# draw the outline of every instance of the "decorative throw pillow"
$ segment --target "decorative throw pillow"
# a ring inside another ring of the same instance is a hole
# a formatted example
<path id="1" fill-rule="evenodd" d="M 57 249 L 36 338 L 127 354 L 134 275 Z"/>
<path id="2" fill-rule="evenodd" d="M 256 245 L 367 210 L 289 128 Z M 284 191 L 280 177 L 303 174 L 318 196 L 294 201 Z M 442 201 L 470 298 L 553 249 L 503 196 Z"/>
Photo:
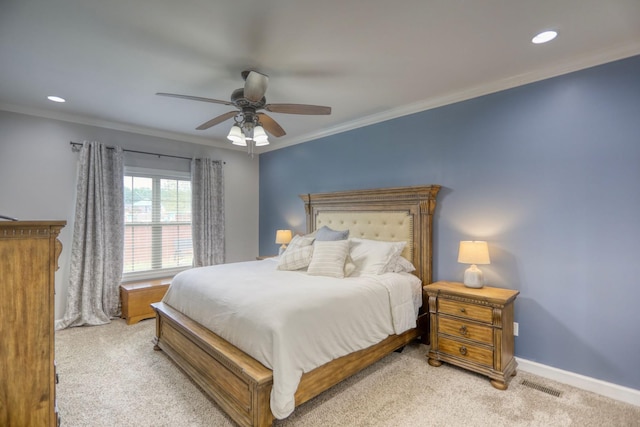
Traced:
<path id="1" fill-rule="evenodd" d="M 382 274 L 387 270 L 387 266 L 396 260 L 406 245 L 406 242 L 391 242 L 371 240 L 367 239 L 351 238 L 350 255 L 353 262 L 356 266 L 356 270 L 352 275 L 357 276 L 367 274 L 372 274 L 377 275 Z"/>
<path id="2" fill-rule="evenodd" d="M 292 239 L 288 245 L 286 250 L 291 250 L 303 247 L 312 245 L 314 240 L 314 237 L 303 236 L 299 235 L 295 235 Z"/>
<path id="3" fill-rule="evenodd" d="M 302 269 L 308 267 L 312 257 L 314 249 L 313 245 L 306 245 L 291 249 L 290 247 L 280 256 L 277 268 L 279 270 L 289 271 Z"/>
<path id="4" fill-rule="evenodd" d="M 415 266 L 411 262 L 402 256 L 400 255 L 390 261 L 390 262 L 384 272 L 390 272 L 399 273 L 403 272 L 410 273 L 416 270 Z"/>
<path id="5" fill-rule="evenodd" d="M 343 278 L 345 274 L 345 262 L 349 252 L 349 240 L 327 241 L 321 241 L 315 240 L 312 258 L 307 271 L 308 275 L 328 276 L 330 277 Z"/>
<path id="6" fill-rule="evenodd" d="M 317 230 L 315 237 L 316 241 L 331 241 L 344 240 L 348 239 L 349 234 L 349 230 L 342 230 L 340 231 L 331 229 L 327 226 L 324 226 Z"/>

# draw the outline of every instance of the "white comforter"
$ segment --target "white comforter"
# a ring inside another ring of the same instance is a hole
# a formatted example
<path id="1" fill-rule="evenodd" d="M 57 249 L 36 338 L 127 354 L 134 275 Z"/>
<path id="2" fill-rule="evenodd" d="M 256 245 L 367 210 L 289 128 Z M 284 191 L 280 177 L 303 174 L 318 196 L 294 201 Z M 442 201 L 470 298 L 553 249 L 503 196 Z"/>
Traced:
<path id="1" fill-rule="evenodd" d="M 302 272 L 278 271 L 276 259 L 263 260 L 190 269 L 179 274 L 174 279 L 163 301 L 203 325 L 256 359 L 273 371 L 273 386 L 271 394 L 271 409 L 274 416 L 281 420 L 293 412 L 295 404 L 294 397 L 301 375 L 336 358 L 378 343 L 391 334 L 398 334 L 416 326 L 417 310 L 421 303 L 421 281 L 408 273 L 389 273 L 378 276 L 338 279 L 308 275 Z"/>

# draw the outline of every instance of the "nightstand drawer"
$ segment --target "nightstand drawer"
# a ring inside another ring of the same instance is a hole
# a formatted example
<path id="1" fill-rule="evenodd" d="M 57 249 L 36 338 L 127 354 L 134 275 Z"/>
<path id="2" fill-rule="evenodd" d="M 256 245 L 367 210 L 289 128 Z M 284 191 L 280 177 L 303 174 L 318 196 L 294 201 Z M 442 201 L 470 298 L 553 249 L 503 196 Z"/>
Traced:
<path id="1" fill-rule="evenodd" d="M 490 345 L 493 345 L 493 328 L 488 326 L 480 325 L 454 318 L 442 316 L 438 318 L 438 332 L 444 333 L 450 335 L 480 342 Z"/>
<path id="2" fill-rule="evenodd" d="M 486 348 L 479 346 L 447 338 L 441 335 L 438 337 L 439 341 L 439 351 L 447 354 L 456 357 L 473 361 L 473 362 L 491 367 L 493 364 L 493 348 Z"/>
<path id="3" fill-rule="evenodd" d="M 486 323 L 491 324 L 493 319 L 493 310 L 491 307 L 481 306 L 476 304 L 466 303 L 445 299 L 447 298 L 438 298 L 438 312 L 451 315 L 475 320 Z"/>

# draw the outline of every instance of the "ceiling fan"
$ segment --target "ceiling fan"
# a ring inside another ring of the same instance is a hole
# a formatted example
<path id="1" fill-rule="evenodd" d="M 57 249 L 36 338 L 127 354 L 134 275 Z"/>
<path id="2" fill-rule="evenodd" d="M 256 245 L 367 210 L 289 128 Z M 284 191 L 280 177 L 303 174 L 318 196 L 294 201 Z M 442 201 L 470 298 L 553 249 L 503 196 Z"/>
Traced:
<path id="1" fill-rule="evenodd" d="M 269 144 L 264 130 L 276 137 L 280 137 L 286 134 L 283 128 L 273 119 L 260 110 L 277 113 L 308 115 L 331 115 L 331 107 L 301 104 L 267 104 L 265 96 L 268 84 L 268 76 L 257 71 L 245 70 L 241 74 L 245 82 L 244 87 L 234 90 L 229 101 L 186 95 L 167 93 L 155 93 L 157 95 L 206 102 L 233 106 L 237 109 L 218 116 L 198 126 L 196 130 L 204 130 L 221 123 L 233 117 L 235 122 L 228 137 L 236 145 L 247 145 L 246 140 L 254 141 L 256 146 Z"/>

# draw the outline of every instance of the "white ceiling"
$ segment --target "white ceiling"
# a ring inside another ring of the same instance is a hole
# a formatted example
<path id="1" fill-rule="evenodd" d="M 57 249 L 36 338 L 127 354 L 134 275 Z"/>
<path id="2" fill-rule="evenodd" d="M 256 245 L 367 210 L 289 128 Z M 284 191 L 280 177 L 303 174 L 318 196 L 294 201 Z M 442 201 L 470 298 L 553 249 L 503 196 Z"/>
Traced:
<path id="1" fill-rule="evenodd" d="M 240 71 L 251 68 L 270 75 L 266 96 L 269 103 L 296 103 L 332 106 L 331 116 L 308 116 L 268 113 L 288 132 L 286 136 L 271 139 L 271 150 L 426 109 L 640 53 L 640 0 L 179 0 L 0 0 L 0 109 L 231 148 L 226 138 L 232 119 L 205 131 L 194 130 L 198 125 L 233 108 L 229 106 L 155 96 L 155 92 L 169 92 L 227 100 L 234 89 L 244 86 Z M 545 28 L 559 31 L 558 39 L 544 45 L 532 45 L 530 38 Z M 45 96 L 57 95 L 68 99 L 65 104 L 51 103 Z"/>

